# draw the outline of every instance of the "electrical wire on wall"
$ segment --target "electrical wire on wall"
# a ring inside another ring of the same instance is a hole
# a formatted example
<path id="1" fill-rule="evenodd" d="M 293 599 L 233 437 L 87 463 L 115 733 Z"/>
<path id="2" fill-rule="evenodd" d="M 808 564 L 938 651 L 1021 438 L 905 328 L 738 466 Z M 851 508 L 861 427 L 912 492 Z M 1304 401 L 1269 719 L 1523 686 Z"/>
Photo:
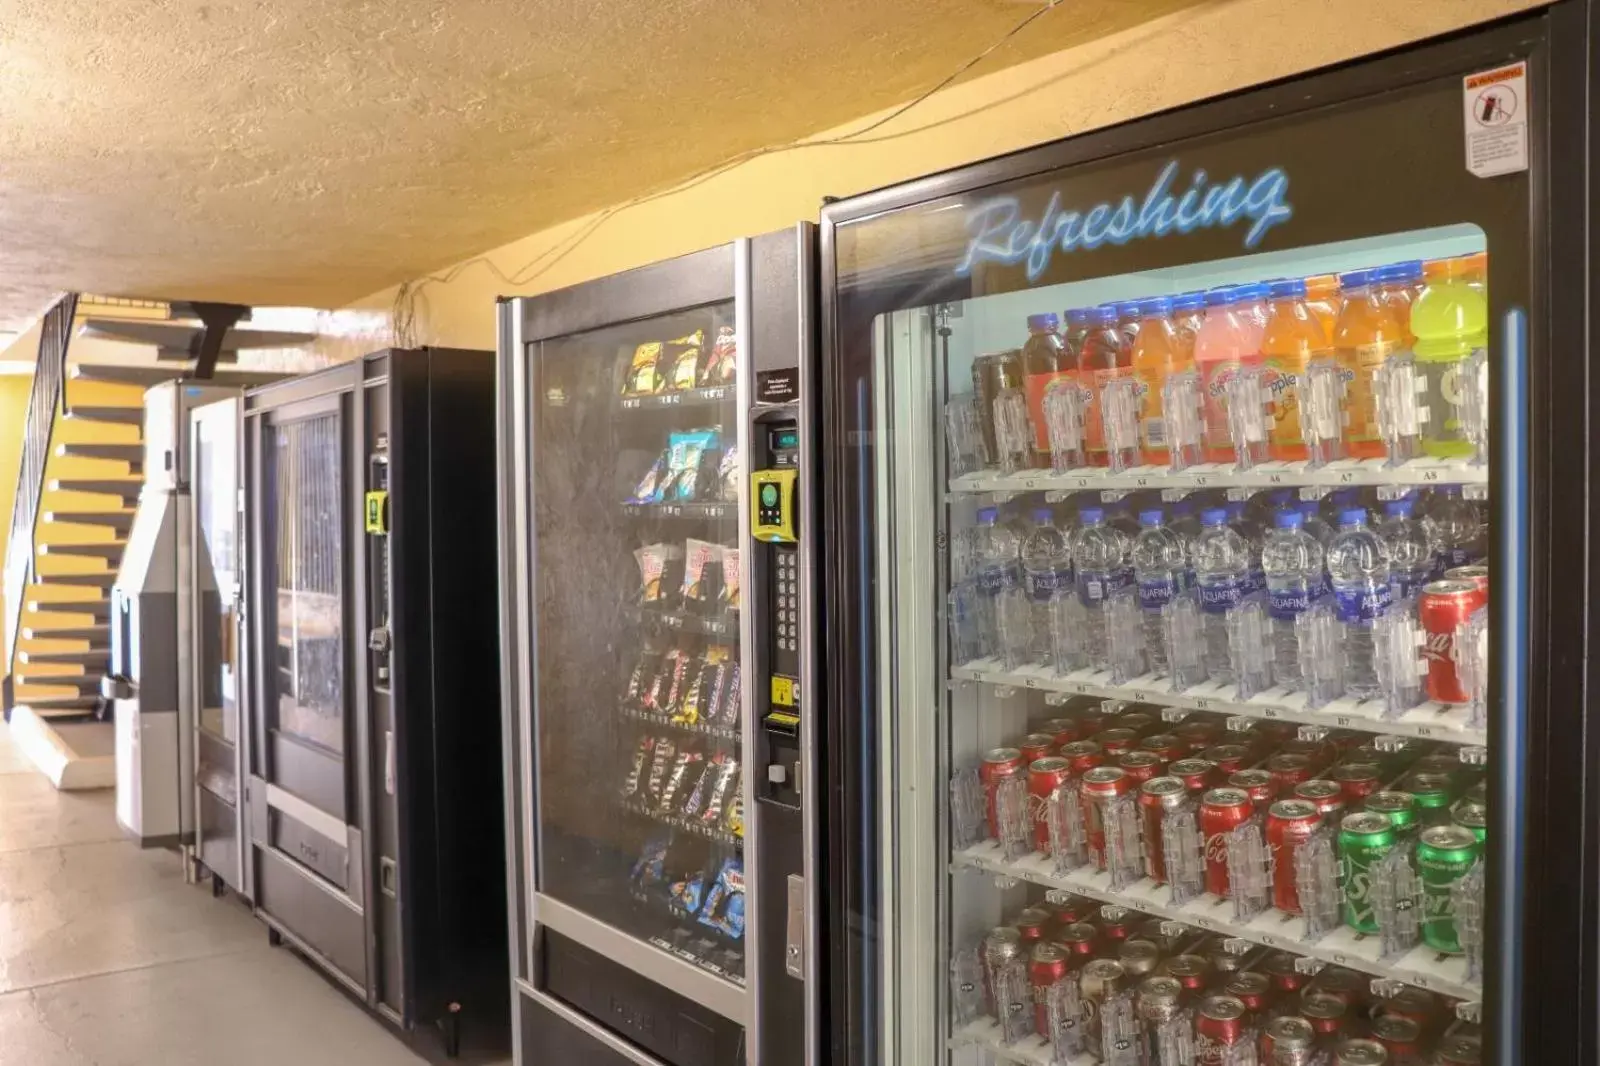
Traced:
<path id="1" fill-rule="evenodd" d="M 448 284 L 469 268 L 481 265 L 511 291 L 527 285 L 553 268 L 615 216 L 648 203 L 692 189 L 756 159 L 807 148 L 872 143 L 868 136 L 911 111 L 955 82 L 1059 4 L 1062 0 L 1045 0 L 987 47 L 964 62 L 933 86 L 857 130 L 837 137 L 766 146 L 745 151 L 697 172 L 671 186 L 602 209 L 571 234 L 562 237 L 532 259 L 507 274 L 489 256 L 477 256 L 457 264 L 446 271 L 399 285 L 390 312 L 395 345 L 411 348 L 417 344 L 416 329 L 417 302 L 421 293 L 432 284 Z"/>

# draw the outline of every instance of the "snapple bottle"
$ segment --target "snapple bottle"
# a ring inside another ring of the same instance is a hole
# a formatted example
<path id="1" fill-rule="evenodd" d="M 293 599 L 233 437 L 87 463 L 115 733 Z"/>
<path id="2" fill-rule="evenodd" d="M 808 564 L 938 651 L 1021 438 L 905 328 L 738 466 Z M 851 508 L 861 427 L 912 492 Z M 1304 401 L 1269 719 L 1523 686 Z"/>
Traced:
<path id="1" fill-rule="evenodd" d="M 1235 451 L 1229 431 L 1227 385 L 1245 365 L 1259 365 L 1262 328 L 1256 319 L 1254 303 L 1259 286 L 1226 286 L 1206 292 L 1206 316 L 1197 335 L 1193 359 L 1200 374 L 1206 458 L 1211 462 L 1233 462 Z"/>
<path id="2" fill-rule="evenodd" d="M 1163 409 L 1163 386 L 1170 375 L 1191 369 L 1193 365 L 1193 335 L 1184 333 L 1173 319 L 1173 299 L 1158 297 L 1141 302 L 1141 323 L 1130 356 L 1132 370 L 1139 382 L 1140 404 L 1140 439 L 1143 463 L 1151 465 L 1167 465 L 1170 461 L 1168 432 Z"/>
<path id="3" fill-rule="evenodd" d="M 1270 307 L 1262 341 L 1262 356 L 1266 370 L 1266 385 L 1270 398 L 1272 419 L 1268 435 L 1268 450 L 1271 458 L 1286 461 L 1307 459 L 1308 454 L 1302 433 L 1297 384 L 1314 358 L 1328 358 L 1329 340 L 1325 331 L 1308 306 L 1306 282 L 1299 280 L 1280 280 L 1269 285 Z"/>
<path id="4" fill-rule="evenodd" d="M 1091 465 L 1103 466 L 1109 464 L 1099 392 L 1106 382 L 1133 373 L 1126 336 L 1119 327 L 1118 305 L 1107 304 L 1090 309 L 1088 330 L 1079 353 L 1079 385 L 1090 393 L 1090 399 L 1084 420 L 1087 453 Z"/>
<path id="5" fill-rule="evenodd" d="M 1334 333 L 1341 303 L 1338 277 L 1332 273 L 1305 277 L 1306 295 L 1306 303 L 1312 314 L 1321 324 L 1330 341 Z"/>
<path id="6" fill-rule="evenodd" d="M 1346 452 L 1354 458 L 1382 458 L 1386 451 L 1380 432 L 1375 401 L 1374 377 L 1383 364 L 1406 346 L 1408 329 L 1378 295 L 1369 271 L 1354 271 L 1338 276 L 1344 300 L 1332 340 L 1345 382 Z"/>
<path id="7" fill-rule="evenodd" d="M 1022 349 L 1025 388 L 1029 419 L 1035 439 L 1036 456 L 1049 457 L 1050 451 L 1047 424 L 1044 415 L 1044 398 L 1051 387 L 1059 383 L 1072 381 L 1076 372 L 1076 364 L 1058 332 L 1059 320 L 1054 312 L 1027 316 L 1028 338 Z"/>

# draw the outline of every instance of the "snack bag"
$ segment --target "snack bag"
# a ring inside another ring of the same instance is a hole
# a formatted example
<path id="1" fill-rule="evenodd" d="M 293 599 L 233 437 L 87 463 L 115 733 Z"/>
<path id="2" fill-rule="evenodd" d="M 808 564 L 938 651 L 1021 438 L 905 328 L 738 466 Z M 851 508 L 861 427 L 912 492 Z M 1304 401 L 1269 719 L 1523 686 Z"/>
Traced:
<path id="1" fill-rule="evenodd" d="M 707 666 L 703 659 L 695 663 L 691 669 L 692 677 L 681 704 L 677 708 L 671 719 L 674 724 L 690 726 L 699 725 L 705 718 L 705 703 L 709 690 L 706 683 Z"/>
<path id="2" fill-rule="evenodd" d="M 641 894 L 647 893 L 664 881 L 664 864 L 670 841 L 670 837 L 661 837 L 648 842 L 632 868 L 630 879 L 634 891 Z"/>
<path id="3" fill-rule="evenodd" d="M 694 915 L 700 910 L 704 891 L 704 872 L 694 872 L 675 882 L 669 888 L 669 896 L 673 904 L 687 914 Z"/>
<path id="4" fill-rule="evenodd" d="M 723 548 L 721 557 L 722 575 L 722 588 L 720 600 L 723 606 L 730 610 L 739 610 L 741 606 L 740 563 L 740 549 L 736 547 Z"/>
<path id="5" fill-rule="evenodd" d="M 675 347 L 669 347 L 672 360 L 668 387 L 675 391 L 694 389 L 699 381 L 702 347 L 698 344 L 676 347 L 677 342 L 670 342 Z M 703 337 L 703 333 L 694 335 Z"/>
<path id="6" fill-rule="evenodd" d="M 671 492 L 671 498 L 678 501 L 690 501 L 698 499 L 702 487 L 701 470 L 707 454 L 715 454 L 719 435 L 716 429 L 700 429 L 674 435 Z"/>
<path id="7" fill-rule="evenodd" d="M 742 786 L 742 774 L 736 774 L 728 803 L 728 812 L 724 827 L 737 838 L 743 839 L 744 835 L 743 799 Z"/>
<path id="8" fill-rule="evenodd" d="M 651 504 L 660 502 L 668 483 L 669 465 L 669 454 L 665 450 L 655 461 L 638 484 L 633 493 L 625 502 L 632 504 Z"/>
<path id="9" fill-rule="evenodd" d="M 719 465 L 719 475 L 721 500 L 735 503 L 739 497 L 739 459 L 736 445 L 731 445 L 724 450 Z"/>
<path id="10" fill-rule="evenodd" d="M 623 396 L 649 395 L 662 391 L 665 385 L 665 377 L 661 371 L 663 346 L 660 342 L 649 342 L 638 346 L 634 351 L 623 385 Z"/>
<path id="11" fill-rule="evenodd" d="M 727 756 L 719 754 L 707 762 L 694 787 L 684 802 L 681 813 L 687 818 L 693 818 L 701 814 L 714 786 L 715 780 L 720 773 L 721 763 Z"/>
<path id="12" fill-rule="evenodd" d="M 671 715 L 676 713 L 686 692 L 691 656 L 687 651 L 680 648 L 669 653 L 672 662 L 670 683 L 659 712 Z"/>
<path id="13" fill-rule="evenodd" d="M 673 766 L 671 774 L 660 796 L 659 808 L 662 813 L 671 813 L 677 801 L 682 798 L 682 791 L 695 771 L 700 767 L 704 759 L 703 753 L 692 750 L 684 750 L 679 753 Z"/>
<path id="14" fill-rule="evenodd" d="M 704 365 L 700 378 L 700 384 L 704 387 L 724 385 L 734 381 L 737 368 L 737 341 L 733 327 L 724 325 L 718 328 L 711 352 Z"/>
<path id="15" fill-rule="evenodd" d="M 708 827 L 715 827 L 723 822 L 735 781 L 738 777 L 739 763 L 737 759 L 726 755 L 718 765 L 718 777 L 713 781 L 710 797 L 701 816 L 702 823 Z"/>
<path id="16" fill-rule="evenodd" d="M 718 545 L 691 538 L 686 542 L 684 550 L 685 562 L 682 589 L 682 599 L 686 605 L 704 605 L 715 601 L 716 583 L 719 576 L 719 557 L 723 549 Z"/>
<path id="17" fill-rule="evenodd" d="M 670 562 L 682 555 L 682 549 L 670 544 L 647 545 L 635 550 L 634 554 L 640 569 L 641 579 L 640 603 L 653 604 L 663 602 L 669 587 L 663 579 Z"/>
<path id="18" fill-rule="evenodd" d="M 645 793 L 640 799 L 648 803 L 653 801 L 659 796 L 676 752 L 674 743 L 670 738 L 663 737 L 656 740 L 653 747 L 650 772 Z"/>
<path id="19" fill-rule="evenodd" d="M 730 857 L 724 861 L 700 913 L 700 922 L 733 939 L 742 939 L 744 931 L 744 896 L 745 890 L 742 860 L 737 857 Z"/>

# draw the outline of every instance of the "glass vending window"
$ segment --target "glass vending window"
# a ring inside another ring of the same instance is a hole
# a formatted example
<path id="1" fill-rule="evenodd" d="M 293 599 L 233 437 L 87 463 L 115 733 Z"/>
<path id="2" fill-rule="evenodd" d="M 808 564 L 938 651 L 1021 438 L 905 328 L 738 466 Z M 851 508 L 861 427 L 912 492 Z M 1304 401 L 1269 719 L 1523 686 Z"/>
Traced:
<path id="1" fill-rule="evenodd" d="M 330 413 L 272 425 L 270 430 L 273 461 L 272 519 L 276 524 L 277 632 L 277 722 L 279 729 L 339 754 L 345 748 L 341 573 L 343 543 L 341 422 L 338 414 Z"/>
<path id="2" fill-rule="evenodd" d="M 718 304 L 532 345 L 534 511 L 537 614 L 535 659 L 540 891 L 734 981 L 743 979 L 743 884 L 738 645 L 738 479 L 734 385 L 737 366 L 732 304 Z"/>
<path id="3" fill-rule="evenodd" d="M 234 421 L 208 416 L 195 421 L 195 476 L 192 490 L 200 534 L 197 567 L 201 575 L 199 587 L 202 634 L 200 704 L 201 728 L 230 742 L 238 740 L 237 679 L 230 654 L 235 630 L 236 588 L 238 583 L 236 534 L 238 519 L 236 464 L 237 427 Z"/>

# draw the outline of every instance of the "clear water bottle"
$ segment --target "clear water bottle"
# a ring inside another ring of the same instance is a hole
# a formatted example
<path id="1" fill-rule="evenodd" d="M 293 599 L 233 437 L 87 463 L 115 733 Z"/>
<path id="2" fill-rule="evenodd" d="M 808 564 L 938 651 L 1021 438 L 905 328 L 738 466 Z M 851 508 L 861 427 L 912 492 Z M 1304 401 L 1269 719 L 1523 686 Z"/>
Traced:
<path id="1" fill-rule="evenodd" d="M 1385 518 L 1377 529 L 1389 553 L 1392 596 L 1395 605 L 1406 604 L 1413 610 L 1423 585 L 1430 581 L 1435 570 L 1435 556 L 1428 533 L 1422 523 L 1414 517 L 1415 500 L 1409 496 L 1385 502 Z"/>
<path id="2" fill-rule="evenodd" d="M 1022 592 L 1027 602 L 1030 634 L 1029 662 L 1049 661 L 1052 657 L 1051 615 L 1059 598 L 1074 594 L 1074 580 L 1071 550 L 1066 534 L 1054 524 L 1050 508 L 1038 508 L 1033 511 L 1033 529 L 1021 543 L 1020 555 Z"/>
<path id="3" fill-rule="evenodd" d="M 1343 645 L 1345 695 L 1355 699 L 1372 699 L 1382 693 L 1374 662 L 1373 621 L 1389 611 L 1392 599 L 1388 550 L 1383 541 L 1368 525 L 1365 508 L 1349 508 L 1340 517 L 1339 531 L 1329 549 L 1327 563 L 1333 591 L 1336 616 L 1343 629 Z"/>
<path id="4" fill-rule="evenodd" d="M 1187 565 L 1182 543 L 1177 535 L 1164 524 L 1162 511 L 1155 509 L 1142 511 L 1139 516 L 1141 530 L 1133 545 L 1132 553 L 1145 653 L 1151 671 L 1164 674 L 1169 670 L 1164 634 L 1163 610 L 1184 591 Z"/>
<path id="5" fill-rule="evenodd" d="M 1079 513 L 1080 526 L 1071 545 L 1078 598 L 1083 612 L 1083 646 L 1090 666 L 1096 669 L 1107 669 L 1109 665 L 1105 611 L 1106 605 L 1112 597 L 1129 591 L 1131 576 L 1128 566 L 1129 545 L 1126 537 L 1107 522 L 1105 511 L 1099 507 L 1085 507 Z"/>
<path id="6" fill-rule="evenodd" d="M 1230 500 L 1226 507 L 1228 523 L 1244 540 L 1250 551 L 1250 561 L 1245 590 L 1246 595 L 1265 591 L 1266 585 L 1261 559 L 1263 531 L 1259 523 L 1250 515 L 1245 500 Z"/>
<path id="7" fill-rule="evenodd" d="M 1276 516 L 1274 531 L 1268 535 L 1263 548 L 1263 562 L 1268 590 L 1268 605 L 1273 653 L 1273 676 L 1275 685 L 1297 691 L 1305 685 L 1300 663 L 1299 637 L 1296 622 L 1326 592 L 1323 545 L 1305 529 L 1306 518 L 1299 509 L 1286 509 Z"/>
<path id="8" fill-rule="evenodd" d="M 1019 587 L 1019 544 L 1015 531 L 1008 525 L 999 521 L 999 508 L 989 507 L 978 510 L 978 532 L 974 546 L 976 569 L 976 625 L 984 656 L 1003 658 L 1005 653 L 1003 609 L 1010 594 Z"/>
<path id="9" fill-rule="evenodd" d="M 1201 531 L 1201 526 L 1196 516 L 1193 501 L 1186 499 L 1175 502 L 1170 508 L 1167 528 L 1176 535 L 1183 549 L 1185 562 L 1184 589 L 1191 590 L 1195 588 L 1193 553 L 1194 544 Z"/>
<path id="10" fill-rule="evenodd" d="M 1194 565 L 1202 618 L 1202 634 L 1204 639 L 1206 672 L 1210 680 L 1222 684 L 1234 683 L 1235 677 L 1230 658 L 1227 613 L 1243 601 L 1250 578 L 1251 550 L 1244 538 L 1228 524 L 1228 512 L 1222 508 L 1210 508 L 1203 512 L 1201 518 L 1202 530 L 1194 545 Z"/>
<path id="11" fill-rule="evenodd" d="M 1318 541 L 1325 553 L 1336 532 L 1333 526 L 1322 517 L 1320 500 L 1302 500 L 1297 506 L 1303 517 L 1303 529 Z"/>
<path id="12" fill-rule="evenodd" d="M 1441 575 L 1445 570 L 1482 561 L 1485 555 L 1484 540 L 1478 507 L 1463 497 L 1460 486 L 1446 486 L 1436 491 L 1423 521 L 1435 555 L 1435 573 Z"/>

